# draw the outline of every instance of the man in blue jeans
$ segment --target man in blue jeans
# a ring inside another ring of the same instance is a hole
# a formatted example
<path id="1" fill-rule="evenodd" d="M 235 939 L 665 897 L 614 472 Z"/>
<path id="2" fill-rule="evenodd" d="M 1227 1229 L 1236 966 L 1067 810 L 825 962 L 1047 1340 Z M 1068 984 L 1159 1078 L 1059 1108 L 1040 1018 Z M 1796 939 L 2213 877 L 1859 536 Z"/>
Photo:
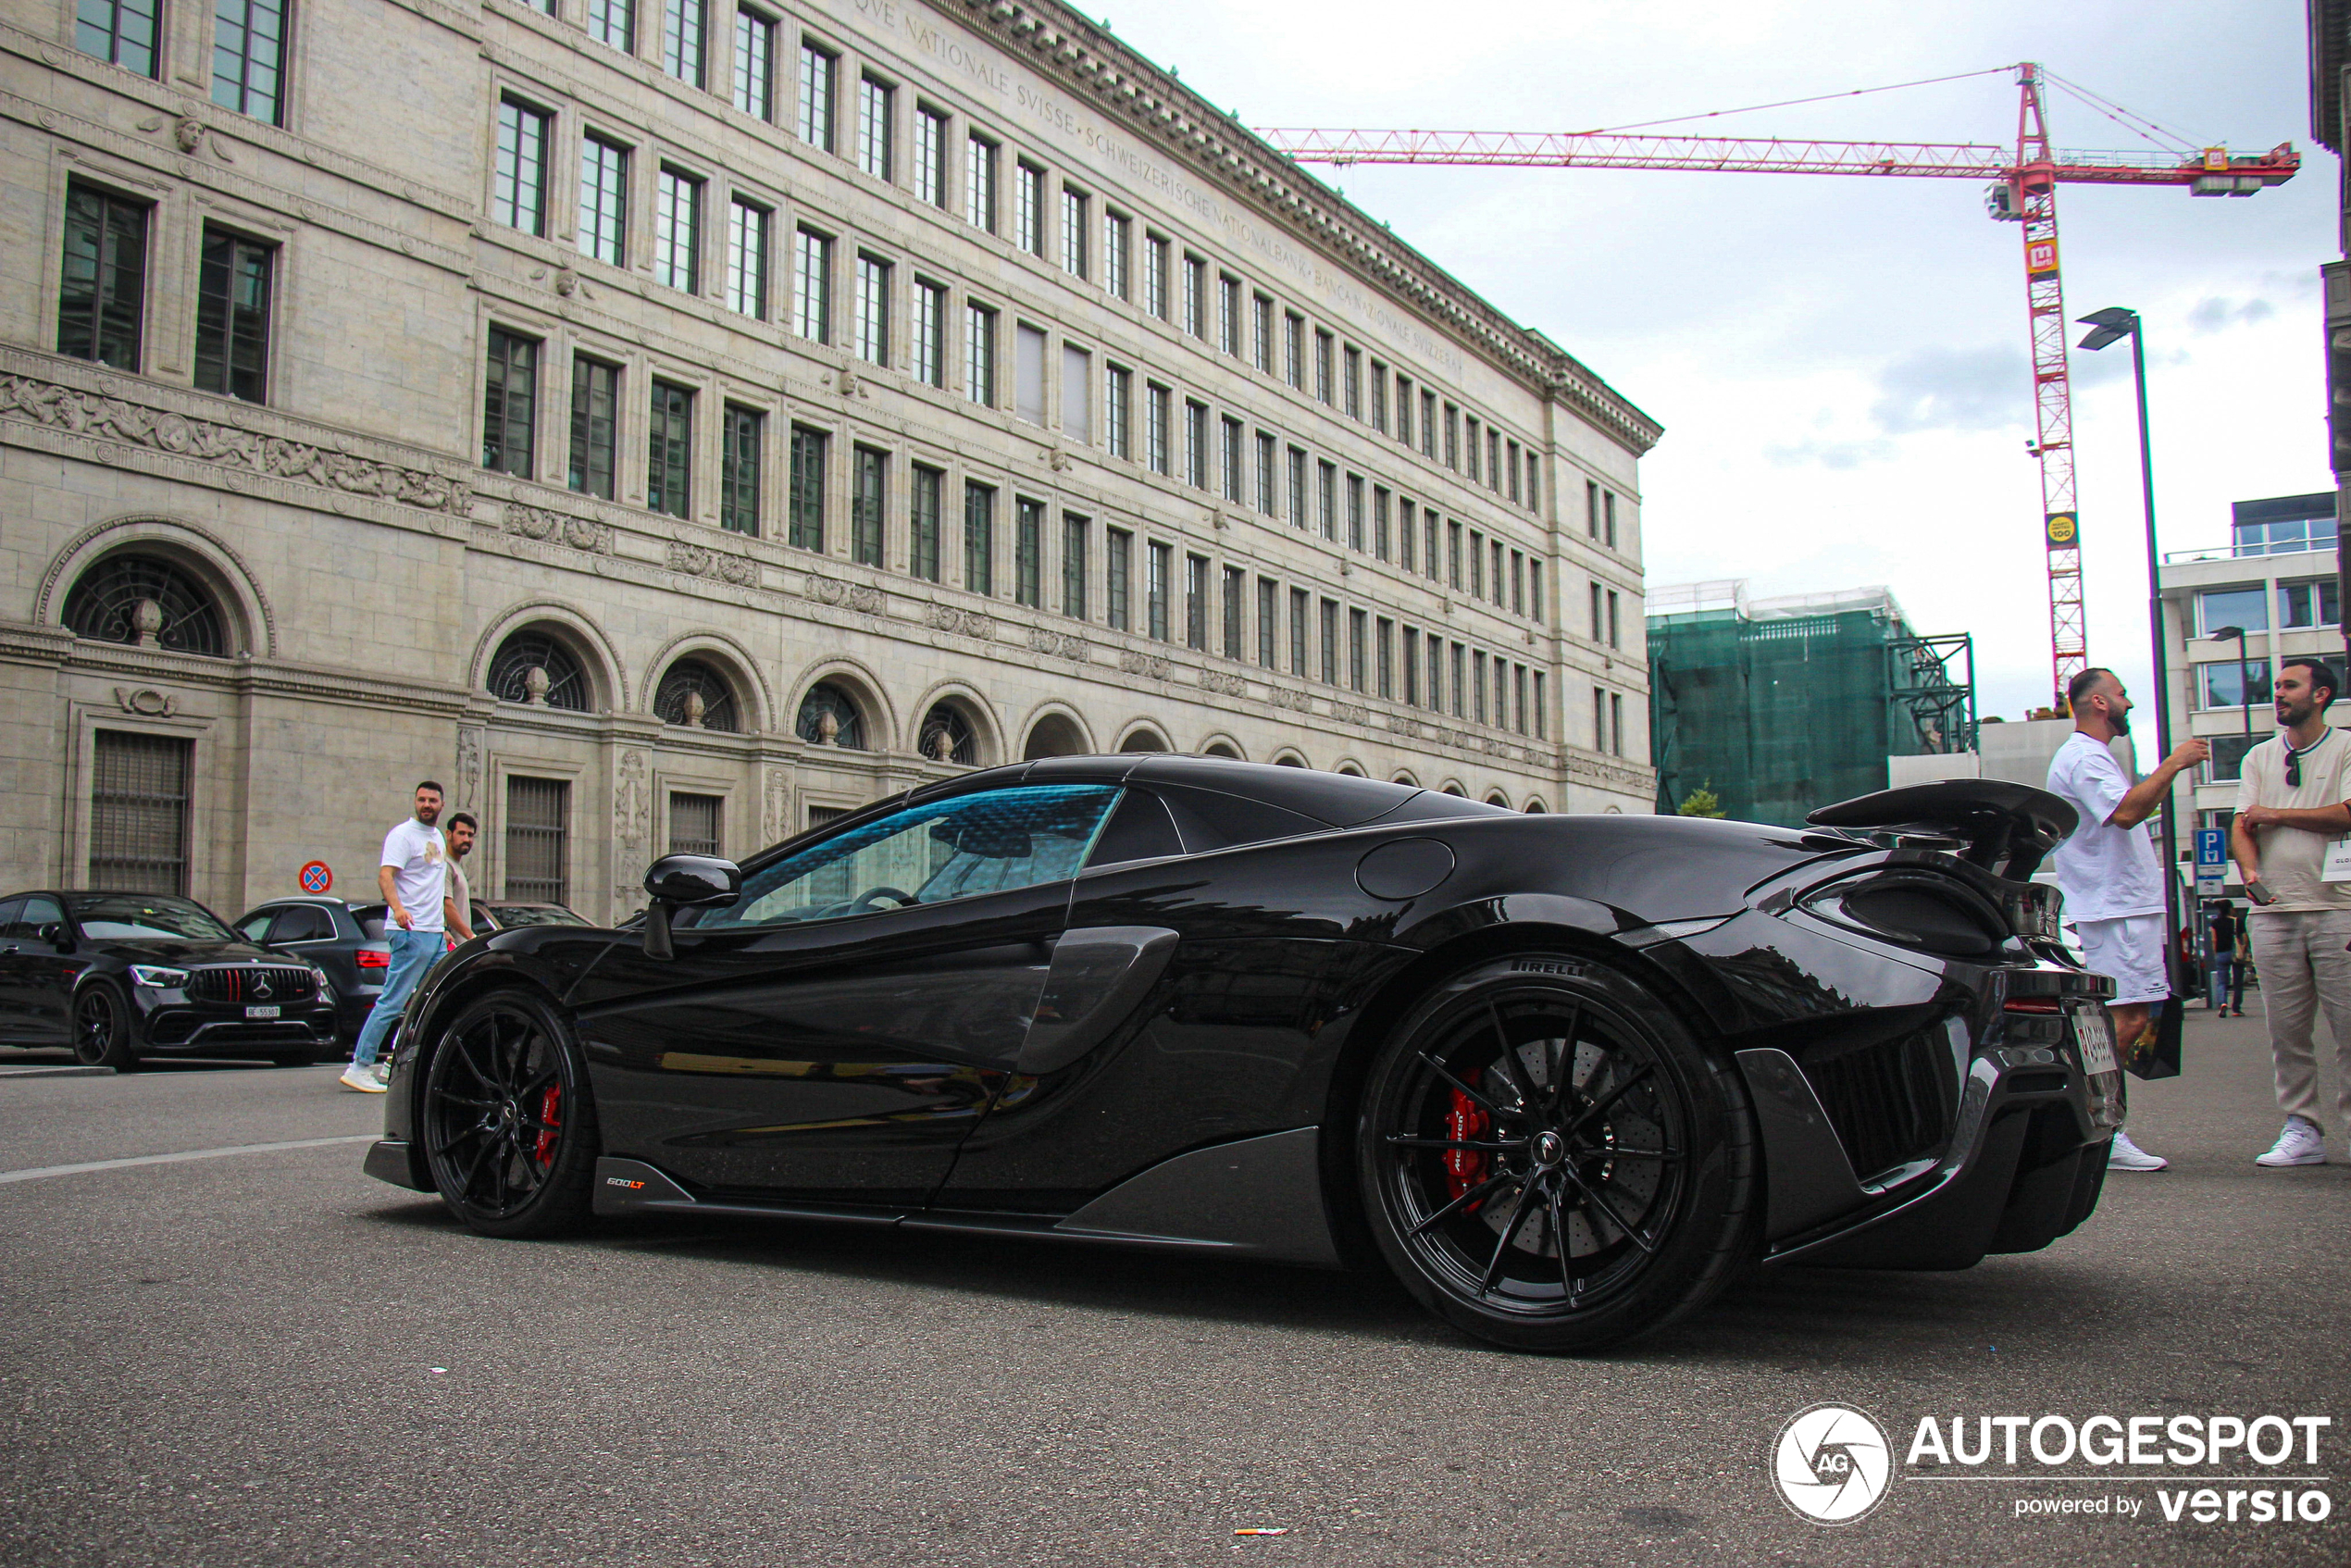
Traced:
<path id="1" fill-rule="evenodd" d="M 388 973 L 380 992 L 358 1037 L 351 1064 L 338 1080 L 346 1088 L 370 1093 L 385 1092 L 386 1076 L 376 1060 L 383 1042 L 397 1026 L 417 986 L 445 950 L 443 908 L 448 856 L 442 834 L 436 825 L 442 803 L 442 790 L 429 779 L 416 786 L 413 816 L 393 828 L 386 837 L 379 860 L 379 887 L 387 906 L 391 952 Z"/>

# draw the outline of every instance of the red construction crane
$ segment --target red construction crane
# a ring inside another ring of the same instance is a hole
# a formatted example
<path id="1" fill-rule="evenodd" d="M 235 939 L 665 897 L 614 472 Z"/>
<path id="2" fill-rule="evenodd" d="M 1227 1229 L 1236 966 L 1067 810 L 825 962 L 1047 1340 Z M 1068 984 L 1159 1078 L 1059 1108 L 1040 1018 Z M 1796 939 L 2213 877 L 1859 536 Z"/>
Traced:
<path id="1" fill-rule="evenodd" d="M 2289 143 L 2258 156 L 2231 155 L 2225 147 L 2204 147 L 2151 164 L 2146 153 L 2052 151 L 2043 101 L 2048 73 L 2034 63 L 2013 66 L 2020 93 L 2016 144 L 1814 141 L 1599 131 L 1554 133 L 1269 129 L 1257 133 L 1300 163 L 1577 168 L 1989 180 L 1986 205 L 1992 218 L 2021 224 L 2044 512 L 2042 529 L 2047 560 L 2054 709 L 2064 712 L 2067 684 L 2087 663 L 2072 452 L 2071 398 L 2054 193 L 2059 183 L 2187 187 L 2193 195 L 2246 195 L 2293 178 L 2301 156 Z M 2064 85 L 2121 122 L 2127 112 L 2068 83 Z"/>

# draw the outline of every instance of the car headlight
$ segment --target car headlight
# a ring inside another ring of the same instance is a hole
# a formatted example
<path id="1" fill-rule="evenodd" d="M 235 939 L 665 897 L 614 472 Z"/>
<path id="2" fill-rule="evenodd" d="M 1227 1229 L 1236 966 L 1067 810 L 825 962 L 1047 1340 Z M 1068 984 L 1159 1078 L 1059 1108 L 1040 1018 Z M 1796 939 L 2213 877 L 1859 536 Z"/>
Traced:
<path id="1" fill-rule="evenodd" d="M 142 986 L 157 989 L 180 989 L 186 985 L 190 977 L 190 972 L 184 969 L 157 965 L 131 964 L 129 970 L 135 983 Z"/>
<path id="2" fill-rule="evenodd" d="M 314 977 L 317 999 L 322 1002 L 332 1002 L 335 999 L 335 994 L 328 975 L 321 969 L 313 965 L 311 972 Z"/>

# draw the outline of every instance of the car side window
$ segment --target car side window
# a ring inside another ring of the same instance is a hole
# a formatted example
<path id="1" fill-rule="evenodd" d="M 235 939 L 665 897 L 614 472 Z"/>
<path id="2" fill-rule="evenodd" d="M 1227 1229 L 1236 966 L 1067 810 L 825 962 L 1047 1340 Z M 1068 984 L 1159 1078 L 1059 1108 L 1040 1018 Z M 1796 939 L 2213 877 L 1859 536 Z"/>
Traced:
<path id="1" fill-rule="evenodd" d="M 14 926 L 24 939 L 37 941 L 49 940 L 44 933 L 48 927 L 62 927 L 66 916 L 60 901 L 45 896 L 34 895 L 27 898 Z"/>
<path id="2" fill-rule="evenodd" d="M 1183 854 L 1185 847 L 1165 807 L 1151 790 L 1128 788 L 1098 839 L 1088 861 L 1089 865 L 1102 865 Z"/>
<path id="3" fill-rule="evenodd" d="M 325 912 L 314 906 L 299 905 L 283 908 L 268 940 L 275 943 L 325 940 L 331 939 L 334 933 L 332 924 Z"/>
<path id="4" fill-rule="evenodd" d="M 1012 788 L 952 798 L 906 808 L 818 842 L 750 875 L 734 904 L 704 912 L 693 923 L 697 928 L 780 925 L 870 914 L 1014 889 L 1074 877 L 1121 791 L 1116 787 L 1067 785 Z"/>
<path id="5" fill-rule="evenodd" d="M 21 921 L 24 901 L 20 899 L 0 901 L 0 940 L 19 940 L 31 933 Z"/>
<path id="6" fill-rule="evenodd" d="M 249 940 L 258 943 L 265 940 L 268 927 L 279 912 L 274 909 L 266 909 L 252 914 L 238 924 L 237 930 Z"/>

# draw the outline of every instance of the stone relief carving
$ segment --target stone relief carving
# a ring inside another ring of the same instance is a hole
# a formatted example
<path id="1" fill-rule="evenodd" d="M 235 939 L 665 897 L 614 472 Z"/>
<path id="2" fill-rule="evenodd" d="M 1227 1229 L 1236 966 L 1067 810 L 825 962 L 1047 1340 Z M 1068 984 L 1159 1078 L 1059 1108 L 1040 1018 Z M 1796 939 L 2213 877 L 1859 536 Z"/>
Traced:
<path id="1" fill-rule="evenodd" d="M 772 768 L 765 773 L 761 826 L 762 841 L 767 844 L 778 843 L 788 836 L 790 777 L 787 769 Z"/>
<path id="2" fill-rule="evenodd" d="M 877 615 L 883 612 L 885 602 L 882 591 L 870 585 L 852 583 L 816 573 L 808 573 L 803 585 L 803 596 L 813 602 L 832 605 L 843 605 L 856 612 Z"/>
<path id="3" fill-rule="evenodd" d="M 145 716 L 171 716 L 176 711 L 176 698 L 151 688 L 131 689 L 118 687 L 114 689 L 114 695 L 118 704 L 123 711 Z"/>
<path id="4" fill-rule="evenodd" d="M 756 586 L 759 579 L 759 565 L 748 557 L 702 545 L 673 540 L 666 543 L 665 561 L 669 569 L 688 575 L 714 578 L 737 586 Z"/>
<path id="5" fill-rule="evenodd" d="M 1091 663 L 1091 645 L 1083 637 L 1036 627 L 1026 628 L 1026 642 L 1031 651 L 1083 663 Z"/>
<path id="6" fill-rule="evenodd" d="M 1213 670 L 1202 670 L 1200 676 L 1200 684 L 1204 690 L 1238 697 L 1247 695 L 1247 683 L 1241 677 Z"/>
<path id="7" fill-rule="evenodd" d="M 1266 699 L 1271 706 L 1304 713 L 1312 712 L 1312 701 L 1309 693 L 1291 690 L 1269 683 Z"/>
<path id="8" fill-rule="evenodd" d="M 454 770 L 456 794 L 453 804 L 460 808 L 473 805 L 478 799 L 482 765 L 481 734 L 473 728 L 461 728 L 457 733 Z"/>
<path id="9" fill-rule="evenodd" d="M 960 610 L 951 605 L 934 603 L 927 607 L 925 623 L 932 628 L 954 632 L 983 641 L 993 640 L 996 624 L 993 617 L 982 612 Z"/>
<path id="10" fill-rule="evenodd" d="M 462 516 L 470 509 L 471 491 L 466 482 L 428 471 L 406 468 L 19 376 L 0 374 L 0 412 L 73 435 L 118 441 L 150 449 L 215 463 L 230 472 L 276 478 Z"/>
<path id="11" fill-rule="evenodd" d="M 1330 703 L 1330 716 L 1336 720 L 1360 726 L 1367 726 L 1370 718 L 1368 709 L 1362 705 L 1333 700 Z"/>
<path id="12" fill-rule="evenodd" d="M 1121 650 L 1119 655 L 1119 668 L 1124 673 L 1141 675 L 1152 679 L 1164 680 L 1170 678 L 1172 670 L 1171 661 L 1163 656 L 1151 654 L 1134 650 Z"/>
<path id="13" fill-rule="evenodd" d="M 537 541 L 561 543 L 591 554 L 611 554 L 615 533 L 611 526 L 597 520 L 570 516 L 510 501 L 504 504 L 502 524 L 504 531 Z"/>
<path id="14" fill-rule="evenodd" d="M 614 911 L 616 915 L 638 908 L 643 901 L 641 886 L 641 867 L 647 864 L 646 842 L 650 826 L 649 759 L 646 752 L 628 748 L 616 755 L 613 795 L 614 871 Z"/>

